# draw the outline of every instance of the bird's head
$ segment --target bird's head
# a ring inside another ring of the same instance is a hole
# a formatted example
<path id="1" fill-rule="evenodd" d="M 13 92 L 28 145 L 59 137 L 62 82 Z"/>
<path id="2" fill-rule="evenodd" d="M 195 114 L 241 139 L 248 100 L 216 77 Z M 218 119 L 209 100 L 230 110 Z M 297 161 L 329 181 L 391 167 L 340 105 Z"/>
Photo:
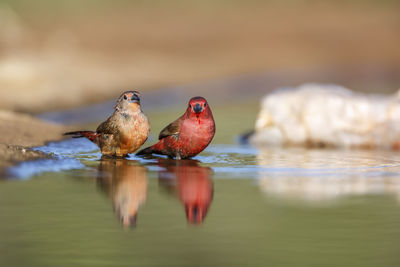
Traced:
<path id="1" fill-rule="evenodd" d="M 140 111 L 140 93 L 137 91 L 127 91 L 123 93 L 122 93 L 117 102 L 115 106 L 115 110 L 122 111 L 127 112 L 125 111 L 130 111 L 134 112 L 136 111 Z"/>
<path id="2" fill-rule="evenodd" d="M 188 110 L 191 115 L 201 116 L 209 112 L 210 110 L 209 106 L 205 98 L 199 96 L 191 98 L 188 104 Z"/>
<path id="3" fill-rule="evenodd" d="M 190 205 L 185 205 L 185 210 L 187 218 L 188 223 L 193 224 L 202 224 L 206 216 L 208 210 L 208 206 L 203 205 L 191 204 L 193 205 L 188 204 Z"/>

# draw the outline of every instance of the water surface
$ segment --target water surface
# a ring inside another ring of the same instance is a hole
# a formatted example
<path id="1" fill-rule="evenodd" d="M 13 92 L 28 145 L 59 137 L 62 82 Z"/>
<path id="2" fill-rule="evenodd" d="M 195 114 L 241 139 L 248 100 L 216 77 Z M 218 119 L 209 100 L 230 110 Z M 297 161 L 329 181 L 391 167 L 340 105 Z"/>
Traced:
<path id="1" fill-rule="evenodd" d="M 102 159 L 95 145 L 84 139 L 71 139 L 37 148 L 42 151 L 55 154 L 55 159 L 24 163 L 10 170 L 9 179 L 0 181 L 0 266 L 364 266 L 400 266 L 400 232 L 400 157 L 397 152 L 389 151 L 311 150 L 296 148 L 259 148 L 237 145 L 232 137 L 248 128 L 254 115 L 238 114 L 233 111 L 247 107 L 238 105 L 216 107 L 217 135 L 212 145 L 193 160 L 174 161 L 163 158 L 138 158 L 133 155 L 126 159 Z M 171 110 L 162 114 L 150 114 L 154 132 L 160 130 L 163 125 L 178 115 L 179 111 Z"/>

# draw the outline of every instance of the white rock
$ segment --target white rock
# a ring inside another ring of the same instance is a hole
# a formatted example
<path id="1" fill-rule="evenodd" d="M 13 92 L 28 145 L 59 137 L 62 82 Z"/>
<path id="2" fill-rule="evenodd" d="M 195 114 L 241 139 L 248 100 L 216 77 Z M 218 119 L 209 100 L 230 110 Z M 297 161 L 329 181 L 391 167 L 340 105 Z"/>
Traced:
<path id="1" fill-rule="evenodd" d="M 279 89 L 265 96 L 262 101 L 262 106 L 255 125 L 255 134 L 250 137 L 250 143 L 257 145 L 279 145 L 316 146 L 353 147 L 374 148 L 378 147 L 391 148 L 398 147 L 400 143 L 400 102 L 399 93 L 389 96 L 373 94 L 368 95 L 357 93 L 343 87 L 335 85 L 306 84 L 295 88 L 287 88 Z"/>

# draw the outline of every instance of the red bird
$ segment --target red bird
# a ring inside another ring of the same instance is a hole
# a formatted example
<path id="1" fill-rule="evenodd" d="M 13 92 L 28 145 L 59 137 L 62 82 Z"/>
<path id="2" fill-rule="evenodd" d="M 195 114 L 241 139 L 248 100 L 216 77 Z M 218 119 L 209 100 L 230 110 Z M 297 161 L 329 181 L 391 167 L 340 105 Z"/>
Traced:
<path id="1" fill-rule="evenodd" d="M 211 110 L 206 100 L 202 97 L 193 97 L 189 102 L 186 112 L 179 118 L 164 128 L 159 135 L 159 142 L 152 146 L 144 149 L 138 152 L 137 155 L 159 154 L 166 155 L 171 158 L 180 159 L 190 158 L 196 155 L 205 149 L 209 144 L 213 138 L 215 133 L 215 124 Z"/>
<path id="2" fill-rule="evenodd" d="M 74 138 L 85 137 L 99 146 L 103 155 L 114 157 L 124 157 L 135 151 L 147 140 L 150 129 L 150 126 L 147 118 L 141 110 L 140 101 L 140 93 L 136 91 L 127 91 L 120 96 L 114 108 L 115 110 L 113 114 L 105 121 L 99 125 L 95 132 L 93 131 L 80 131 L 68 132 L 63 135 L 73 135 Z"/>

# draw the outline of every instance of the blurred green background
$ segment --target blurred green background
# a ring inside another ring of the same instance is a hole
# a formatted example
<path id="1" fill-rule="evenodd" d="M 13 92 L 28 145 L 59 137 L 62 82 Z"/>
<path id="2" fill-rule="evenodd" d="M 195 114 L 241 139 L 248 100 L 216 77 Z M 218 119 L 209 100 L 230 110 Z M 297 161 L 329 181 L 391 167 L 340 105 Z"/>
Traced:
<path id="1" fill-rule="evenodd" d="M 268 73 L 279 81 L 270 86 L 285 86 L 317 81 L 338 83 L 356 90 L 388 93 L 397 90 L 399 83 L 400 55 L 397 50 L 400 39 L 400 5 L 398 1 L 303 1 L 297 0 L 283 1 L 103 1 L 7 1 L 1 0 L 0 8 L 0 107 L 33 113 L 63 109 L 96 103 L 115 98 L 122 90 L 135 88 L 141 91 L 160 89 L 171 86 L 193 84 L 206 81 L 253 74 Z M 249 83 L 248 90 L 255 90 Z M 272 89 L 266 85 L 265 92 Z"/>

